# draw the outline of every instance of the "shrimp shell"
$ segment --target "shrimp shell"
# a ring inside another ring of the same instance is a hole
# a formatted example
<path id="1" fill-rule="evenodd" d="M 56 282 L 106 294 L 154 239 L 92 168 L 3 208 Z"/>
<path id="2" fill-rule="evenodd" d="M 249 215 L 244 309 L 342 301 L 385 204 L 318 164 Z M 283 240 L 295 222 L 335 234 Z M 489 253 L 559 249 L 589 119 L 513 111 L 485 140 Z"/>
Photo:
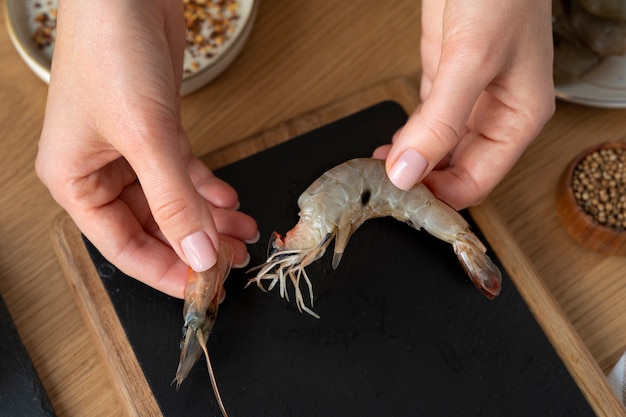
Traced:
<path id="1" fill-rule="evenodd" d="M 187 280 L 185 288 L 183 314 L 184 319 L 183 336 L 181 343 L 181 353 L 175 379 L 178 389 L 200 356 L 204 353 L 213 390 L 222 414 L 227 416 L 216 382 L 206 345 L 216 319 L 219 305 L 224 295 L 224 283 L 230 271 L 233 259 L 233 248 L 227 243 L 221 240 L 218 252 L 218 259 L 215 265 L 207 271 L 197 272 L 189 268 Z"/>
<path id="2" fill-rule="evenodd" d="M 335 240 L 332 264 L 334 270 L 338 266 L 350 237 L 367 219 L 390 216 L 410 225 L 417 230 L 424 229 L 432 235 L 451 244 L 462 266 L 474 284 L 487 298 L 492 299 L 499 294 L 501 287 L 501 272 L 486 254 L 486 248 L 475 234 L 471 232 L 468 223 L 458 212 L 437 198 L 421 183 L 406 191 L 400 190 L 391 183 L 386 174 L 383 160 L 361 158 L 347 161 L 329 170 L 310 185 L 298 199 L 299 221 L 283 238 L 275 231 L 270 241 L 271 252 L 264 263 L 253 269 L 258 271 L 255 277 L 249 280 L 248 285 L 253 283 L 265 290 L 262 281 L 270 280 L 268 290 L 279 284 L 281 297 L 288 299 L 286 283 L 288 277 L 294 287 L 297 307 L 316 317 L 320 317 L 306 305 L 300 287 L 300 280 L 304 279 L 309 291 L 310 304 L 313 305 L 313 289 L 305 268 L 324 254 L 331 241 Z"/>

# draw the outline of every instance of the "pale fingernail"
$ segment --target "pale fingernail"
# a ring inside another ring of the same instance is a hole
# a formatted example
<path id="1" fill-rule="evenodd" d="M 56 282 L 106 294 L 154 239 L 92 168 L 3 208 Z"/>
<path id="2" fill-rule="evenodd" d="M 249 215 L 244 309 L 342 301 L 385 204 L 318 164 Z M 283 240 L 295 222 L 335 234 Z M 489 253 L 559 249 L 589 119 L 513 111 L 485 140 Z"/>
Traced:
<path id="1" fill-rule="evenodd" d="M 415 183 L 421 179 L 428 166 L 428 161 L 419 153 L 411 149 L 407 149 L 402 153 L 389 172 L 389 177 L 392 183 L 397 187 L 404 190 L 410 189 Z"/>
<path id="2" fill-rule="evenodd" d="M 216 251 L 211 241 L 206 233 L 202 231 L 198 231 L 188 236 L 181 241 L 181 247 L 189 265 L 194 271 L 201 272 L 211 268 L 216 263 L 217 257 Z"/>
<path id="3" fill-rule="evenodd" d="M 247 244 L 253 244 L 258 242 L 260 238 L 260 233 L 257 229 L 255 236 L 251 239 L 249 240 L 245 240 L 243 241 Z"/>
<path id="4" fill-rule="evenodd" d="M 249 263 L 250 261 L 250 257 L 249 253 L 246 254 L 246 258 L 243 263 L 233 264 L 232 267 L 237 269 L 246 267 Z"/>
<path id="5" fill-rule="evenodd" d="M 402 128 L 401 128 L 397 130 L 396 131 L 392 136 L 392 143 L 397 139 L 400 134 L 402 130 Z"/>

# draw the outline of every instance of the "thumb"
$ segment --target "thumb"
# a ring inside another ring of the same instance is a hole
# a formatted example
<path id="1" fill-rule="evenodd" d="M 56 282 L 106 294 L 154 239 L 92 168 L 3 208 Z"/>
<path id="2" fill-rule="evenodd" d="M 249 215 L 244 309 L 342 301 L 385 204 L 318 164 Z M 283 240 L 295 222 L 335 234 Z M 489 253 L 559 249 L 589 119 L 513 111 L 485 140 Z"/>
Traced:
<path id="1" fill-rule="evenodd" d="M 127 158 L 135 171 L 145 195 L 155 222 L 178 256 L 196 271 L 200 272 L 211 268 L 217 261 L 217 249 L 219 245 L 219 236 L 208 204 L 195 188 L 188 170 L 185 157 L 180 148 L 180 141 L 171 139 L 144 142 L 148 149 L 143 149 L 141 153 L 133 153 L 134 158 Z"/>
<path id="2" fill-rule="evenodd" d="M 447 65 L 445 56 L 442 52 L 442 59 L 428 95 L 402 128 L 394 136 L 392 146 L 387 157 L 386 167 L 389 178 L 398 188 L 407 190 L 420 181 L 445 157 L 454 149 L 459 142 L 466 128 L 467 121 L 479 96 L 489 82 L 483 71 L 482 75 L 468 65 L 462 63 L 463 57 L 453 57 Z"/>

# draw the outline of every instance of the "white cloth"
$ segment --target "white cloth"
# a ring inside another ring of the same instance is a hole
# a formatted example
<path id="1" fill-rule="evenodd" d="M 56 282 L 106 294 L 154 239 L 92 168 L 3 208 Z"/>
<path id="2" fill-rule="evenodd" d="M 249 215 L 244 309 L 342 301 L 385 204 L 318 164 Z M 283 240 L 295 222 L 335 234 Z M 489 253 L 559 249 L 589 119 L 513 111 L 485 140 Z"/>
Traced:
<path id="1" fill-rule="evenodd" d="M 611 371 L 608 376 L 609 381 L 621 402 L 626 405 L 626 352 L 625 352 Z"/>

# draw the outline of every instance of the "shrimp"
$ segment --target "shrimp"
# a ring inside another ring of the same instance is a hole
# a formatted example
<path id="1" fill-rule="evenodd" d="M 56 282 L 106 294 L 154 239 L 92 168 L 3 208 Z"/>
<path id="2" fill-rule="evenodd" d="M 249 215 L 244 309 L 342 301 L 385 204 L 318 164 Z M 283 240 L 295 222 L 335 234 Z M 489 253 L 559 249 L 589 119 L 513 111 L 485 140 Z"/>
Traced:
<path id="1" fill-rule="evenodd" d="M 181 353 L 175 379 L 178 389 L 200 356 L 204 352 L 210 379 L 219 407 L 223 415 L 227 416 L 216 382 L 206 345 L 217 316 L 218 307 L 224 296 L 224 282 L 229 274 L 233 259 L 233 248 L 227 243 L 221 240 L 217 263 L 206 272 L 196 272 L 189 268 L 184 297 L 183 318 L 184 316 L 183 339 L 181 343 Z"/>
<path id="2" fill-rule="evenodd" d="M 432 235 L 451 244 L 462 266 L 476 287 L 489 299 L 495 298 L 501 290 L 501 272 L 486 254 L 486 248 L 475 234 L 471 232 L 468 223 L 458 212 L 437 198 L 421 182 L 406 192 L 396 188 L 387 177 L 383 160 L 364 158 L 350 160 L 329 170 L 310 185 L 298 199 L 299 221 L 284 237 L 275 232 L 270 240 L 270 252 L 266 261 L 252 270 L 258 270 L 257 275 L 249 280 L 248 285 L 254 282 L 265 291 L 262 281 L 269 280 L 268 290 L 279 284 L 281 297 L 289 299 L 285 283 L 288 277 L 295 288 L 295 299 L 298 309 L 319 318 L 305 303 L 300 286 L 300 279 L 304 279 L 308 288 L 311 307 L 313 303 L 312 284 L 304 268 L 322 257 L 331 241 L 335 239 L 332 267 L 337 269 L 350 237 L 367 219 L 391 216 L 410 225 L 417 230 L 424 229 Z"/>

